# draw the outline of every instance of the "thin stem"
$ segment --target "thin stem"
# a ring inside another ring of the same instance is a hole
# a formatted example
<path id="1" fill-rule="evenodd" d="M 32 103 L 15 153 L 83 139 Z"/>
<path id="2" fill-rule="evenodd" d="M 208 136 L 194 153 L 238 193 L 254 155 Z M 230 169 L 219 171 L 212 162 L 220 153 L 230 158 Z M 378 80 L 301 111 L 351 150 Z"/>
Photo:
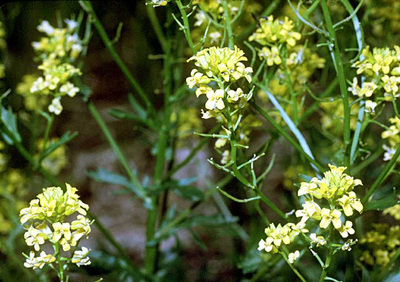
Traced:
<path id="1" fill-rule="evenodd" d="M 318 32 L 326 36 L 330 35 L 326 32 L 326 31 L 319 28 L 313 24 L 309 22 L 304 18 L 303 18 L 297 10 L 293 5 L 290 0 L 288 0 L 288 2 L 292 9 L 296 15 L 298 19 L 299 19 L 306 25 Z M 316 3 L 313 3 L 313 7 L 315 4 Z M 314 1 L 317 2 L 319 1 Z"/>
<path id="2" fill-rule="evenodd" d="M 165 53 L 166 44 L 166 40 L 164 34 L 163 34 L 161 26 L 155 12 L 155 8 L 154 7 L 150 5 L 146 5 L 147 12 L 151 23 L 158 39 L 162 48 L 162 49 Z"/>
<path id="3" fill-rule="evenodd" d="M 222 5 L 224 10 L 224 19 L 225 27 L 227 32 L 228 40 L 228 47 L 231 49 L 235 48 L 234 47 L 234 40 L 231 23 L 230 20 L 229 10 L 228 9 L 227 2 L 228 1 L 224 0 L 222 1 Z"/>
<path id="4" fill-rule="evenodd" d="M 256 82 L 255 84 L 263 90 L 266 94 L 271 102 L 278 111 L 285 122 L 288 126 L 299 142 L 299 144 L 304 152 L 310 159 L 314 160 L 314 157 L 311 151 L 311 150 L 302 134 L 288 115 L 274 96 L 263 84 Z M 313 162 L 312 165 L 311 165 L 318 175 L 320 171 L 321 173 L 320 167 L 316 166 L 315 166 Z"/>
<path id="5" fill-rule="evenodd" d="M 250 105 L 257 111 L 266 119 L 270 122 L 273 127 L 275 127 L 282 136 L 302 155 L 314 166 L 315 166 L 320 173 L 324 171 L 324 170 L 320 164 L 315 160 L 309 156 L 297 142 L 279 125 L 270 115 L 257 105 L 254 103 L 250 101 Z"/>
<path id="6" fill-rule="evenodd" d="M 293 263 L 290 263 L 285 253 L 284 252 L 280 252 L 280 253 L 289 266 L 292 270 L 302 282 L 306 282 L 306 280 L 294 266 Z"/>
<path id="7" fill-rule="evenodd" d="M 47 148 L 46 147 L 48 140 L 50 132 L 51 127 L 53 123 L 54 119 L 52 116 L 48 116 L 48 120 L 46 116 L 47 122 L 46 128 L 45 130 L 45 134 L 43 140 L 43 146 L 41 150 L 43 151 Z"/>
<path id="8" fill-rule="evenodd" d="M 271 201 L 264 195 L 260 189 L 255 189 L 256 193 L 266 205 L 270 208 L 278 215 L 282 218 L 286 220 L 287 220 L 285 213 L 284 213 Z"/>
<path id="9" fill-rule="evenodd" d="M 128 162 L 117 143 L 108 128 L 103 119 L 94 105 L 90 100 L 87 104 L 87 106 L 90 112 L 102 131 L 110 145 L 117 157 L 124 169 L 126 173 L 129 177 L 132 182 L 143 194 L 144 196 L 145 192 L 143 188 L 136 175 L 135 175 L 130 167 Z"/>
<path id="10" fill-rule="evenodd" d="M 362 200 L 362 203 L 365 205 L 368 201 L 369 203 L 370 198 L 374 192 L 390 174 L 391 171 L 396 164 L 398 159 L 400 155 L 400 147 L 399 145 L 395 153 L 379 175 L 375 182 L 372 185 L 370 189 L 367 193 Z"/>
<path id="11" fill-rule="evenodd" d="M 241 203 L 245 203 L 260 199 L 260 197 L 258 196 L 250 198 L 243 199 L 239 199 L 231 195 L 218 187 L 216 189 L 223 195 L 228 198 L 236 202 Z"/>
<path id="12" fill-rule="evenodd" d="M 333 255 L 333 245 L 334 244 L 330 243 L 327 256 L 325 263 L 322 269 L 322 272 L 320 277 L 319 282 L 323 282 L 325 279 L 327 275 L 327 272 L 331 262 Z M 329 225 L 330 231 L 329 238 L 328 242 L 331 242 L 333 239 L 334 232 L 334 228 L 331 223 L 330 227 Z M 321 0 L 323 1 L 325 0 Z"/>
<path id="13" fill-rule="evenodd" d="M 339 85 L 342 98 L 343 99 L 344 117 L 344 162 L 347 167 L 350 167 L 350 160 L 349 156 L 348 147 L 350 144 L 350 111 L 348 94 L 346 84 L 346 80 L 344 72 L 343 63 L 340 56 L 340 51 L 337 39 L 335 30 L 334 30 L 332 21 L 329 10 L 327 5 L 326 0 L 321 0 L 320 2 L 327 27 L 329 35 L 329 40 L 328 38 L 329 45 L 329 49 L 333 58 L 336 71 L 339 81 Z M 331 48 L 333 43 L 333 49 Z"/>
<path id="14" fill-rule="evenodd" d="M 79 1 L 82 8 L 92 17 L 92 21 L 99 34 L 110 54 L 128 80 L 132 87 L 136 90 L 143 101 L 146 105 L 147 109 L 153 114 L 155 114 L 154 108 L 150 100 L 144 90 L 132 75 L 126 65 L 122 60 L 114 48 L 113 44 L 106 32 L 103 26 L 97 17 L 90 1 Z"/>
<path id="15" fill-rule="evenodd" d="M 60 244 L 61 243 L 57 242 L 55 248 L 56 246 L 57 260 L 58 268 L 57 272 L 59 279 L 60 282 L 64 282 L 64 271 L 63 264 L 61 260 L 61 251 Z"/>
<path id="16" fill-rule="evenodd" d="M 209 140 L 208 139 L 204 139 L 198 143 L 191 151 L 189 155 L 181 162 L 175 166 L 172 170 L 169 171 L 166 177 L 167 178 L 171 177 L 178 171 L 193 159 L 200 150 L 207 144 Z M 220 127 L 221 126 L 215 126 L 210 132 L 210 134 L 212 134 L 218 131 Z"/>
<path id="17" fill-rule="evenodd" d="M 184 33 L 190 48 L 191 48 L 193 54 L 196 54 L 197 52 L 191 36 L 190 27 L 187 14 L 183 5 L 182 4 L 181 0 L 176 0 L 176 2 L 180 11 L 182 18 L 184 27 L 183 28 Z"/>

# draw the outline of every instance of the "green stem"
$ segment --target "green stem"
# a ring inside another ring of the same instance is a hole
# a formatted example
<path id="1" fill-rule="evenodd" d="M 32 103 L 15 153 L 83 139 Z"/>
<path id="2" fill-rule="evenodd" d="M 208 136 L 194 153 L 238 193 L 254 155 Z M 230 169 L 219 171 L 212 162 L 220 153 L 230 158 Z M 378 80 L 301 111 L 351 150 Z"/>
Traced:
<path id="1" fill-rule="evenodd" d="M 171 28 L 169 28 L 166 37 L 164 52 L 165 52 L 164 57 L 163 74 L 164 78 L 164 110 L 161 128 L 159 132 L 157 147 L 157 154 L 154 175 L 154 185 L 161 185 L 165 178 L 164 177 L 167 159 L 167 151 L 171 134 L 171 122 L 170 122 L 172 110 L 172 105 L 170 101 L 171 96 L 173 93 L 173 76 L 172 49 Z M 146 237 L 146 242 L 153 240 L 157 229 L 158 207 L 158 194 L 151 196 L 151 199 L 153 209 L 148 211 Z M 144 267 L 147 273 L 151 274 L 157 270 L 158 248 L 158 244 L 148 245 L 146 247 L 145 254 Z M 169 9 L 166 23 L 168 28 L 172 21 L 170 10 Z M 160 218 L 164 217 L 162 213 Z M 167 197 L 167 193 L 163 196 Z"/>
<path id="2" fill-rule="evenodd" d="M 292 270 L 302 282 L 306 282 L 306 280 L 294 266 L 293 263 L 290 263 L 285 253 L 284 252 L 280 252 L 280 253 L 289 266 Z"/>
<path id="3" fill-rule="evenodd" d="M 198 143 L 191 151 L 189 155 L 181 162 L 174 167 L 173 168 L 173 169 L 169 171 L 166 177 L 166 178 L 170 178 L 171 177 L 178 171 L 193 159 L 199 151 L 207 144 L 209 140 L 208 139 L 204 139 Z M 219 130 L 221 126 L 217 125 L 209 132 L 209 134 L 213 134 Z"/>
<path id="4" fill-rule="evenodd" d="M 391 171 L 396 164 L 398 159 L 400 155 L 400 146 L 398 146 L 396 151 L 394 155 L 381 172 L 378 177 L 372 185 L 368 192 L 367 193 L 362 200 L 362 202 L 364 205 L 369 202 L 370 198 L 374 192 L 390 174 Z"/>
<path id="5" fill-rule="evenodd" d="M 184 26 L 183 29 L 184 33 L 190 48 L 191 48 L 193 54 L 196 54 L 197 52 L 191 36 L 190 27 L 187 14 L 183 5 L 182 4 L 181 0 L 176 0 L 176 4 L 177 4 L 181 14 Z"/>
<path id="6" fill-rule="evenodd" d="M 134 185 L 144 194 L 145 194 L 145 192 L 143 188 L 136 175 L 135 175 L 130 167 L 128 162 L 118 145 L 108 128 L 98 111 L 94 105 L 90 100 L 87 104 L 87 106 L 90 112 L 102 131 L 110 145 L 117 157 L 125 171 L 128 176 Z"/>
<path id="7" fill-rule="evenodd" d="M 326 260 L 324 265 L 322 269 L 322 272 L 320 277 L 319 282 L 323 282 L 325 279 L 326 278 L 328 269 L 332 260 L 333 254 L 333 245 L 331 242 L 333 239 L 334 232 L 334 228 L 331 223 L 331 225 L 328 227 L 330 228 L 330 232 L 328 242 L 330 242 L 330 243 Z M 325 0 L 321 0 L 323 1 Z"/>
<path id="8" fill-rule="evenodd" d="M 280 126 L 270 115 L 257 105 L 253 102 L 250 101 L 250 105 L 264 117 L 267 121 L 271 123 L 271 125 L 277 129 L 280 134 L 302 155 L 312 164 L 317 168 L 319 172 L 323 172 L 324 170 L 320 164 L 315 160 L 305 153 L 301 146 Z"/>
<path id="9" fill-rule="evenodd" d="M 43 151 L 47 148 L 46 147 L 48 140 L 50 132 L 51 127 L 53 123 L 54 119 L 51 115 L 47 121 L 47 125 L 45 130 L 45 134 L 43 140 L 43 145 L 41 150 Z"/>
<path id="10" fill-rule="evenodd" d="M 360 136 L 363 123 L 364 114 L 365 106 L 365 102 L 363 101 L 360 102 L 360 107 L 359 111 L 358 116 L 355 133 L 354 134 L 351 146 L 350 159 L 350 164 L 353 165 L 355 161 L 356 157 L 357 148 Z"/>
<path id="11" fill-rule="evenodd" d="M 115 50 L 112 42 L 108 36 L 103 26 L 97 17 L 90 1 L 79 1 L 81 6 L 92 18 L 92 22 L 97 30 L 99 34 L 110 54 L 132 86 L 136 90 L 143 101 L 146 105 L 147 109 L 151 111 L 152 114 L 156 114 L 154 108 L 149 98 L 140 85 L 132 75 L 126 65 L 122 60 Z"/>
<path id="12" fill-rule="evenodd" d="M 255 189 L 256 193 L 266 205 L 270 208 L 278 215 L 282 218 L 286 220 L 287 220 L 287 218 L 285 214 L 271 201 L 264 195 L 260 189 Z"/>
<path id="13" fill-rule="evenodd" d="M 274 106 L 279 112 L 281 116 L 291 131 L 295 136 L 299 142 L 299 144 L 302 149 L 310 158 L 314 160 L 314 157 L 308 144 L 306 140 L 300 131 L 282 107 L 278 101 L 270 91 L 261 83 L 255 82 L 255 84 L 263 90 L 268 97 L 271 102 Z M 311 165 L 313 168 L 317 173 L 321 172 L 318 167 Z"/>
<path id="14" fill-rule="evenodd" d="M 165 52 L 166 44 L 166 40 L 162 31 L 162 29 L 158 19 L 155 12 L 155 8 L 150 5 L 146 5 L 148 16 L 155 32 L 157 37 L 159 41 L 163 51 Z"/>
<path id="15" fill-rule="evenodd" d="M 331 45 L 329 45 L 329 49 L 332 55 L 337 75 L 338 75 L 340 91 L 343 100 L 344 116 L 344 162 L 347 167 L 350 167 L 350 160 L 349 156 L 348 147 L 350 144 L 350 111 L 348 94 L 346 84 L 346 80 L 344 72 L 343 63 L 340 56 L 340 51 L 337 39 L 335 30 L 334 30 L 332 21 L 329 10 L 327 5 L 326 0 L 321 0 L 320 2 L 327 27 L 329 35 L 328 43 L 333 44 L 333 51 Z"/>
<path id="16" fill-rule="evenodd" d="M 64 271 L 63 264 L 61 260 L 61 247 L 59 242 L 57 242 L 55 248 L 56 246 L 57 260 L 58 270 L 57 272 L 59 279 L 60 282 L 64 282 Z"/>
<path id="17" fill-rule="evenodd" d="M 234 40 L 231 23 L 230 20 L 229 12 L 226 0 L 222 0 L 222 4 L 224 11 L 224 19 L 225 27 L 227 32 L 228 38 L 228 47 L 233 50 L 234 46 Z"/>

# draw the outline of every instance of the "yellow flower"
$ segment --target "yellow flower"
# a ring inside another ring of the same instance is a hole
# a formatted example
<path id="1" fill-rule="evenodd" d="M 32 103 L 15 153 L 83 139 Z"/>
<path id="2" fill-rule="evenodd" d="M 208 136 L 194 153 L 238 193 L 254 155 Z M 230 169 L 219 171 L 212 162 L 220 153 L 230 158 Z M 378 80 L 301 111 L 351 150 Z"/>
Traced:
<path id="1" fill-rule="evenodd" d="M 345 195 L 344 195 L 339 199 L 336 201 L 338 202 L 340 206 L 342 206 L 344 212 L 346 216 L 350 216 L 353 215 L 353 209 L 357 210 L 361 214 L 363 210 L 363 206 L 360 200 L 360 199 L 357 198 L 355 193 L 352 191 Z"/>
<path id="2" fill-rule="evenodd" d="M 240 88 L 235 89 L 237 90 L 229 90 L 227 93 L 227 98 L 228 102 L 232 103 L 237 102 L 240 98 L 244 96 L 243 90 Z"/>
<path id="3" fill-rule="evenodd" d="M 189 88 L 193 88 L 195 86 L 199 87 L 203 84 L 207 84 L 211 81 L 210 78 L 209 78 L 200 72 L 199 73 L 197 69 L 193 69 L 191 72 L 191 76 L 186 79 L 186 82 Z"/>
<path id="4" fill-rule="evenodd" d="M 225 108 L 225 103 L 224 105 L 223 99 L 225 95 L 224 90 L 220 89 L 215 90 L 217 91 L 210 90 L 207 94 L 206 93 L 208 100 L 205 105 L 205 107 L 209 110 L 221 110 Z"/>
<path id="5" fill-rule="evenodd" d="M 261 17 L 259 24 L 260 27 L 249 37 L 249 41 L 255 41 L 264 46 L 266 45 L 280 43 L 286 43 L 291 47 L 296 46 L 296 41 L 301 39 L 301 34 L 293 30 L 294 26 L 292 21 L 289 18 L 285 17 L 283 21 L 279 19 L 274 20 L 272 15 L 266 19 Z"/>
<path id="6" fill-rule="evenodd" d="M 313 218 L 317 220 L 320 220 L 321 218 L 321 210 L 320 206 L 316 203 L 312 201 L 306 201 L 305 204 L 302 204 L 303 210 L 297 210 L 295 214 L 297 218 L 298 217 L 302 217 L 301 221 L 304 222 L 308 220 L 309 218 Z"/>
<path id="7" fill-rule="evenodd" d="M 338 230 L 343 238 L 346 238 L 350 235 L 348 234 L 352 235 L 356 232 L 355 231 L 352 227 L 353 225 L 351 221 L 346 221 L 346 223 Z"/>
<path id="8" fill-rule="evenodd" d="M 53 228 L 52 240 L 56 242 L 57 242 L 63 237 L 67 240 L 71 240 L 71 236 L 70 223 L 63 223 L 57 222 L 52 224 Z"/>
<path id="9" fill-rule="evenodd" d="M 280 57 L 280 53 L 278 48 L 275 46 L 274 45 L 271 49 L 267 47 L 263 47 L 259 53 L 259 56 L 265 60 L 266 60 L 268 66 L 279 65 L 283 62 L 282 61 Z"/>
<path id="10" fill-rule="evenodd" d="M 226 47 L 224 48 L 215 47 L 207 48 L 199 52 L 194 56 L 188 59 L 188 61 L 195 61 L 195 65 L 203 70 L 205 75 L 211 79 L 217 77 L 222 79 L 227 82 L 234 82 L 240 78 L 245 77 L 249 81 L 251 81 L 249 74 L 252 73 L 252 69 L 248 67 L 245 67 L 242 61 L 248 61 L 244 54 L 245 53 L 236 46 L 235 45 L 234 50 L 232 50 Z M 189 80 L 189 83 L 192 84 L 192 80 Z"/>
<path id="11" fill-rule="evenodd" d="M 341 213 L 340 211 L 336 209 L 332 210 L 325 208 L 324 207 L 321 211 L 321 218 L 320 227 L 324 229 L 326 229 L 329 225 L 331 222 L 336 229 L 340 229 L 342 225 L 340 218 L 341 217 Z"/>

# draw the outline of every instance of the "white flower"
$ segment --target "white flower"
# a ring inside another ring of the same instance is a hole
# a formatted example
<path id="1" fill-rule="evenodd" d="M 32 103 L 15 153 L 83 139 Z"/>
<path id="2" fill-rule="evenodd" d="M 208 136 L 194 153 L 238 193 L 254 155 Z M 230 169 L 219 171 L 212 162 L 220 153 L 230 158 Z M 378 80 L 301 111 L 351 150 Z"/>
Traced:
<path id="1" fill-rule="evenodd" d="M 194 26 L 201 26 L 206 19 L 207 19 L 204 11 L 200 10 L 195 16 L 196 22 L 195 21 Z"/>
<path id="2" fill-rule="evenodd" d="M 69 32 L 70 31 L 76 30 L 75 29 L 77 26 L 78 28 L 78 22 L 74 21 L 75 20 L 65 19 L 65 23 L 67 24 Z"/>
<path id="3" fill-rule="evenodd" d="M 37 28 L 38 30 L 47 34 L 48 35 L 52 35 L 54 33 L 54 29 L 49 23 L 47 20 L 44 20 Z"/>
<path id="4" fill-rule="evenodd" d="M 62 93 L 66 93 L 68 96 L 73 97 L 79 92 L 79 88 L 74 86 L 74 84 L 73 84 L 69 82 L 66 83 L 60 87 L 60 92 Z"/>
<path id="5" fill-rule="evenodd" d="M 372 101 L 373 100 L 367 100 L 365 106 L 365 111 L 369 113 L 373 113 L 371 114 L 375 113 L 375 108 L 377 105 L 377 103 Z"/>
<path id="6" fill-rule="evenodd" d="M 58 115 L 62 112 L 63 108 L 60 101 L 61 98 L 59 97 L 52 99 L 52 104 L 49 105 L 48 110 L 56 115 Z"/>
<path id="7" fill-rule="evenodd" d="M 83 248 L 74 252 L 71 262 L 76 264 L 79 267 L 83 265 L 90 265 L 91 263 L 88 256 L 90 252 L 90 250 L 85 247 L 81 247 Z"/>
<path id="8" fill-rule="evenodd" d="M 391 148 L 385 145 L 383 145 L 383 148 L 385 151 L 383 160 L 386 161 L 387 161 L 391 160 L 396 150 L 393 148 Z"/>
<path id="9" fill-rule="evenodd" d="M 310 233 L 310 238 L 312 242 L 312 243 L 316 243 L 317 245 L 317 247 L 325 245 L 327 243 L 324 237 L 322 236 L 317 236 L 316 233 L 312 233 L 311 235 Z"/>
<path id="10" fill-rule="evenodd" d="M 213 32 L 209 34 L 210 39 L 211 39 L 210 43 L 213 44 L 213 43 L 217 43 L 219 42 L 221 37 L 221 33 L 216 31 L 217 32 Z"/>
<path id="11" fill-rule="evenodd" d="M 294 253 L 290 253 L 288 256 L 289 263 L 291 263 L 291 264 L 296 260 L 299 258 L 300 254 L 298 250 L 297 249 Z"/>

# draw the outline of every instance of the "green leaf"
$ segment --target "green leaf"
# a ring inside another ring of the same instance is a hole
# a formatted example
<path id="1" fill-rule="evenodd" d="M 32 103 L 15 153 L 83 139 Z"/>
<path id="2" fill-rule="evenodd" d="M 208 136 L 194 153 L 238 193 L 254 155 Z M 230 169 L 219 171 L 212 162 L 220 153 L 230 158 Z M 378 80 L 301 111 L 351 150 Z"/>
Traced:
<path id="1" fill-rule="evenodd" d="M 231 224 L 238 221 L 238 217 L 233 217 L 226 219 L 221 215 L 203 216 L 195 216 L 189 217 L 174 226 L 168 226 L 168 224 L 161 224 L 165 227 L 159 229 L 156 233 L 154 239 L 147 243 L 148 246 L 154 246 L 161 241 L 168 238 L 176 233 L 180 229 L 184 228 L 190 230 L 194 227 L 204 226 L 211 227 L 218 227 Z"/>
<path id="2" fill-rule="evenodd" d="M 188 199 L 192 201 L 200 201 L 204 199 L 205 197 L 203 192 L 199 189 L 193 186 L 172 186 L 171 189 L 176 195 L 183 198 Z"/>
<path id="3" fill-rule="evenodd" d="M 92 262 L 88 269 L 95 270 L 100 271 L 98 270 L 105 271 L 113 271 L 119 275 L 123 275 L 134 278 L 135 280 L 142 281 L 152 281 L 152 277 L 147 274 L 143 273 L 139 268 L 123 259 L 117 256 L 111 255 L 102 251 L 94 250 L 90 252 L 90 257 Z"/>
<path id="4" fill-rule="evenodd" d="M 397 204 L 398 202 L 396 195 L 396 191 L 393 187 L 392 191 L 393 192 L 389 194 L 385 193 L 387 194 L 381 198 L 377 200 L 372 199 L 371 201 L 367 203 L 367 204 L 364 208 L 365 211 L 369 211 L 376 210 L 381 211 L 385 209 L 393 206 Z"/>
<path id="5" fill-rule="evenodd" d="M 140 117 L 144 119 L 147 118 L 147 113 L 143 108 L 137 101 L 134 97 L 132 93 L 129 93 L 128 96 L 128 100 L 133 109 L 138 113 Z"/>
<path id="6" fill-rule="evenodd" d="M 152 209 L 151 200 L 145 195 L 134 185 L 124 176 L 104 169 L 100 168 L 96 171 L 89 171 L 88 170 L 87 175 L 95 180 L 103 183 L 107 183 L 119 185 L 124 187 L 134 194 L 143 201 L 144 206 L 148 209 Z"/>
<path id="7" fill-rule="evenodd" d="M 313 177 L 311 177 L 307 175 L 303 174 L 299 174 L 300 178 L 302 178 L 304 181 L 309 182 L 310 182 Z"/>
<path id="8" fill-rule="evenodd" d="M 189 217 L 178 226 L 181 228 L 185 228 L 202 226 L 213 227 L 217 227 L 227 225 L 234 223 L 238 221 L 238 217 L 225 218 L 221 215 L 217 214 L 219 215 L 205 216 L 200 216 L 202 215 Z"/>
<path id="9" fill-rule="evenodd" d="M 126 120 L 134 121 L 150 127 L 154 128 L 152 121 L 149 119 L 143 118 L 133 113 L 130 113 L 122 110 L 116 109 L 111 109 L 109 112 L 110 115 L 116 118 Z"/>
<path id="10" fill-rule="evenodd" d="M 172 204 L 165 214 L 164 219 L 160 227 L 160 228 L 164 228 L 168 223 L 172 221 L 175 216 L 176 212 L 176 204 Z"/>
<path id="11" fill-rule="evenodd" d="M 53 152 L 58 148 L 63 145 L 70 142 L 71 140 L 75 138 L 78 134 L 77 132 L 72 133 L 68 131 L 60 138 L 55 142 L 53 141 L 51 141 L 48 147 L 41 152 L 40 160 L 42 160 L 52 153 Z"/>
<path id="12" fill-rule="evenodd" d="M 79 86 L 80 90 L 81 95 L 82 93 L 83 99 L 86 103 L 89 99 L 92 93 L 92 89 L 89 86 L 82 84 Z"/>
<path id="13" fill-rule="evenodd" d="M 21 138 L 17 128 L 17 122 L 16 115 L 12 112 L 11 108 L 6 109 L 5 107 L 1 106 L 0 110 L 1 114 L 0 116 L 1 120 L 1 125 L 0 127 L 1 133 L 5 141 L 10 145 L 11 145 L 15 142 L 21 143 Z"/>

